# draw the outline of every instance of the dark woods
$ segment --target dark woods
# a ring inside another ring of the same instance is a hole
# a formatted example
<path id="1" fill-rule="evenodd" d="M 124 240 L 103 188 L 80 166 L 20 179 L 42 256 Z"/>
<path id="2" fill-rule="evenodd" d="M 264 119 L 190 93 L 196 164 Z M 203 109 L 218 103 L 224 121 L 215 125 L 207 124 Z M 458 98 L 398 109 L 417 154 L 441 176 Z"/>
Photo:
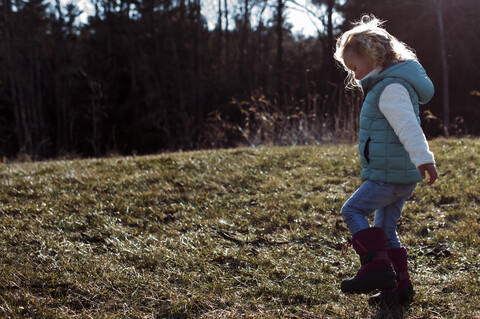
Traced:
<path id="1" fill-rule="evenodd" d="M 361 97 L 360 92 L 344 91 L 342 74 L 333 61 L 332 52 L 336 36 L 349 24 L 338 25 L 337 21 L 358 19 L 361 13 L 371 12 L 388 21 L 387 29 L 414 48 L 435 84 L 437 91 L 435 99 L 423 108 L 423 119 L 428 137 L 451 134 L 478 134 L 480 72 L 475 53 L 480 51 L 479 26 L 480 10 L 474 0 L 384 1 L 312 1 L 326 13 L 319 18 L 324 27 L 316 38 L 306 38 L 293 35 L 285 19 L 288 0 L 92 0 L 96 10 L 85 25 L 79 22 L 80 10 L 73 4 L 62 6 L 60 1 L 28 0 L 1 0 L 0 5 L 0 153 L 4 158 L 19 156 L 36 159 L 64 156 L 102 156 L 110 154 L 140 154 L 167 151 L 245 145 L 289 145 L 310 144 L 328 141 L 355 141 Z M 201 13 L 205 1 L 214 1 L 218 11 L 216 29 L 209 30 Z M 230 1 L 235 1 L 235 10 L 227 10 Z M 270 19 L 262 18 L 264 12 L 271 12 Z"/>

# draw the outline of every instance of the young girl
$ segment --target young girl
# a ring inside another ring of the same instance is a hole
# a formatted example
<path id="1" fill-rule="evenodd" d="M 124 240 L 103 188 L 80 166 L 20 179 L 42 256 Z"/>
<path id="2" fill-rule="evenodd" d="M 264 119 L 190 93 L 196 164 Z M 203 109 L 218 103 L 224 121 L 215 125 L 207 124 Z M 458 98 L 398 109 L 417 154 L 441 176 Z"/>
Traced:
<path id="1" fill-rule="evenodd" d="M 419 104 L 427 103 L 433 96 L 434 88 L 424 69 L 419 63 L 414 52 L 386 31 L 379 20 L 373 16 L 363 16 L 360 22 L 354 24 L 352 29 L 346 32 L 337 40 L 335 57 L 348 73 L 349 86 L 358 86 L 363 90 L 365 97 L 360 116 L 359 149 L 363 169 L 361 176 L 363 184 L 342 207 L 342 216 L 352 235 L 351 243 L 360 258 L 362 266 L 354 277 L 342 281 L 341 290 L 347 293 L 368 293 L 378 289 L 383 292 L 373 297 L 372 301 L 392 301 L 405 302 L 410 300 L 414 294 L 407 267 L 407 251 L 401 244 L 397 235 L 397 223 L 406 200 L 412 193 L 417 183 L 423 180 L 428 172 L 429 176 L 428 185 L 432 185 L 437 178 L 434 157 L 429 147 L 420 125 Z M 366 217 L 375 212 L 374 227 L 370 227 Z"/>

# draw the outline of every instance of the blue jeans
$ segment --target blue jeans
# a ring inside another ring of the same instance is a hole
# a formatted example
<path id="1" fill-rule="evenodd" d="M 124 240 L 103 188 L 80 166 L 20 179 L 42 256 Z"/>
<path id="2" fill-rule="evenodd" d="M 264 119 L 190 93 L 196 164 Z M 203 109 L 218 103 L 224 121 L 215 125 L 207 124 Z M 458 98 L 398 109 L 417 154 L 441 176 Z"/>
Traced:
<path id="1" fill-rule="evenodd" d="M 397 232 L 397 223 L 401 215 L 401 212 L 406 200 L 410 197 L 417 184 L 397 184 L 374 181 L 367 180 L 350 198 L 343 206 L 341 212 L 343 220 L 347 225 L 352 235 L 359 231 L 370 227 L 367 217 L 375 211 L 374 226 L 382 228 L 385 232 L 386 238 L 386 249 L 401 248 Z"/>

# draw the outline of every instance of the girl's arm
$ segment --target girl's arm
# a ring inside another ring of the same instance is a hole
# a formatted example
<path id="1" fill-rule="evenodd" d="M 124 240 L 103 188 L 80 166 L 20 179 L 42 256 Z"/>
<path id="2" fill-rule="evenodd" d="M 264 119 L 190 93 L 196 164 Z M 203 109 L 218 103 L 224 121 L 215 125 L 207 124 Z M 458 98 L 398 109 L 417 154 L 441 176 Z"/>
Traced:
<path id="1" fill-rule="evenodd" d="M 422 178 L 425 178 L 425 170 L 429 173 L 430 179 L 427 184 L 431 185 L 437 178 L 437 173 L 435 167 L 434 155 L 429 149 L 428 143 L 421 127 L 417 120 L 409 94 L 406 88 L 402 84 L 395 83 L 387 86 L 380 96 L 379 105 L 380 110 L 386 118 L 392 127 L 409 154 L 413 164 L 419 169 Z"/>

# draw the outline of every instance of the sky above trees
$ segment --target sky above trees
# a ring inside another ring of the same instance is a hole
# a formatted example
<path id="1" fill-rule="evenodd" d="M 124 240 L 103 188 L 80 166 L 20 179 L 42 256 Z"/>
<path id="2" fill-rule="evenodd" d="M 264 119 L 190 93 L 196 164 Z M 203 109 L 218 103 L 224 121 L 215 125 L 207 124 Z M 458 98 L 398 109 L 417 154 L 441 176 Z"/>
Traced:
<path id="1" fill-rule="evenodd" d="M 311 0 L 291 0 L 286 2 L 285 14 L 287 23 L 291 24 L 291 29 L 292 33 L 307 36 L 316 36 L 323 26 L 319 18 L 325 14 L 325 10 L 320 6 L 312 4 Z M 202 0 L 202 14 L 205 18 L 209 29 L 214 30 L 218 17 L 218 0 Z M 78 18 L 78 22 L 83 23 L 87 23 L 88 17 L 94 13 L 94 6 L 90 0 L 60 0 L 60 4 L 64 6 L 69 3 L 73 3 L 83 12 Z M 274 13 L 274 0 L 270 0 L 269 9 L 263 14 L 267 19 L 273 17 Z M 239 7 L 238 0 L 228 2 L 229 9 L 233 12 Z M 255 17 L 259 9 L 254 7 L 252 17 L 255 23 Z M 341 16 L 336 15 L 337 23 L 340 24 L 343 20 Z M 48 0 L 53 6 L 56 0 Z M 231 21 L 231 27 L 234 28 L 234 21 Z"/>
<path id="2" fill-rule="evenodd" d="M 314 36 L 318 34 L 318 29 L 322 29 L 323 27 L 318 17 L 325 13 L 323 9 L 312 4 L 310 0 L 296 0 L 294 1 L 287 1 L 285 10 L 286 22 L 292 24 L 292 32 L 306 36 Z M 202 0 L 202 13 L 207 20 L 208 26 L 210 29 L 214 29 L 218 18 L 218 0 Z M 264 19 L 273 18 L 275 2 L 274 0 L 270 0 L 270 3 L 267 9 L 264 13 Z M 228 2 L 229 9 L 232 13 L 239 8 L 238 0 Z M 258 8 L 254 8 L 252 13 L 253 23 L 257 22 L 259 18 L 255 18 L 259 13 Z M 234 24 L 232 20 L 230 26 L 234 29 Z M 224 4 L 221 5 L 224 9 Z"/>

